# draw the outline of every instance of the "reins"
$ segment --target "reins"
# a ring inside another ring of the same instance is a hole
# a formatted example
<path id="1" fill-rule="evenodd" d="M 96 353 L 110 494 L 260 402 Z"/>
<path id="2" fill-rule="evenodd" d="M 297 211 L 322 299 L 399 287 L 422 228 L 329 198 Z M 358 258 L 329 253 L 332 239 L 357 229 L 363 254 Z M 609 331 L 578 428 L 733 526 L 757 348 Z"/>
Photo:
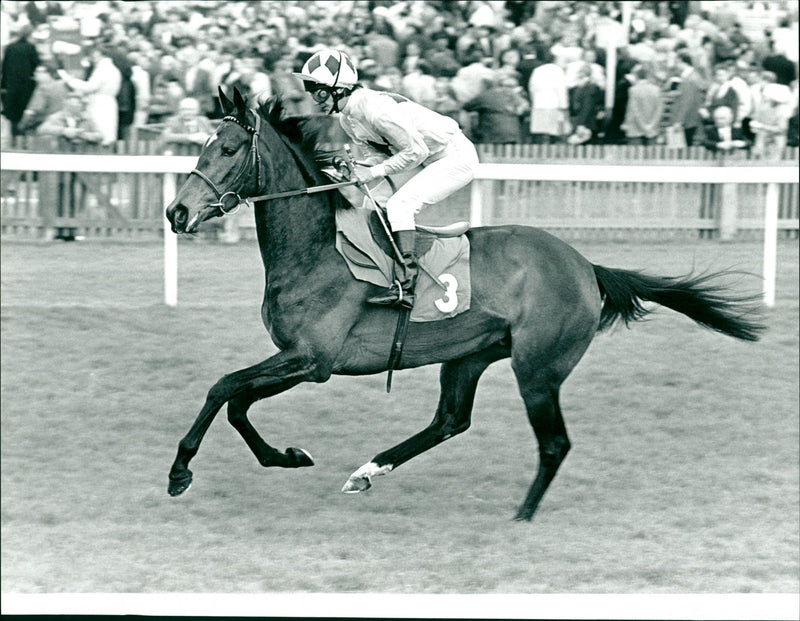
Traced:
<path id="1" fill-rule="evenodd" d="M 211 188 L 217 198 L 217 202 L 208 205 L 218 207 L 224 215 L 236 213 L 243 202 L 247 200 L 252 203 L 300 195 L 329 191 L 344 187 L 356 185 L 358 181 L 354 180 L 299 189 L 244 198 L 240 196 L 238 192 L 231 190 L 221 192 L 210 178 L 203 172 L 195 168 L 190 173 L 198 176 Z M 234 122 L 250 134 L 251 138 L 250 152 L 249 157 L 244 161 L 229 187 L 234 187 L 249 169 L 254 165 L 256 170 L 256 188 L 260 188 L 261 158 L 257 144 L 261 120 L 258 114 L 255 114 L 256 126 L 253 127 L 242 122 L 237 117 L 230 115 L 226 116 L 221 120 Z M 225 204 L 225 198 L 230 195 L 237 202 L 226 211 Z"/>
<path id="2" fill-rule="evenodd" d="M 356 185 L 358 181 L 353 180 L 342 182 L 318 186 L 313 186 L 306 188 L 252 197 L 247 197 L 249 201 L 254 202 L 265 201 L 275 199 L 288 197 L 305 194 L 310 194 L 332 190 L 344 187 Z"/>

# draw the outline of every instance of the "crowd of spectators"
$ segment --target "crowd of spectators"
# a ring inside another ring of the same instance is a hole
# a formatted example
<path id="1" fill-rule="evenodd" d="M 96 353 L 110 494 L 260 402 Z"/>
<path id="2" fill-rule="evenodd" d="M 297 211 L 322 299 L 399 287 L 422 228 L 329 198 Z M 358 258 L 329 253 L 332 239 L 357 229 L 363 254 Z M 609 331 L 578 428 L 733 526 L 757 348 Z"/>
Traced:
<path id="1" fill-rule="evenodd" d="M 740 143 L 766 155 L 798 141 L 797 4 L 790 2 L 693 2 L 530 1 L 410 1 L 351 0 L 338 2 L 294 1 L 266 2 L 3 2 L 0 8 L 3 47 L 2 91 L 3 137 L 50 132 L 107 145 L 146 128 L 160 130 L 165 142 L 197 142 L 221 113 L 216 87 L 236 87 L 256 103 L 280 93 L 288 115 L 310 115 L 317 110 L 293 74 L 316 49 L 338 47 L 357 61 L 361 81 L 371 88 L 398 92 L 456 120 L 474 141 L 489 143 L 573 143 L 713 145 L 720 119 L 729 117 Z M 746 34 L 741 12 L 774 16 L 764 29 Z M 607 83 L 609 58 L 613 64 L 612 89 Z"/>

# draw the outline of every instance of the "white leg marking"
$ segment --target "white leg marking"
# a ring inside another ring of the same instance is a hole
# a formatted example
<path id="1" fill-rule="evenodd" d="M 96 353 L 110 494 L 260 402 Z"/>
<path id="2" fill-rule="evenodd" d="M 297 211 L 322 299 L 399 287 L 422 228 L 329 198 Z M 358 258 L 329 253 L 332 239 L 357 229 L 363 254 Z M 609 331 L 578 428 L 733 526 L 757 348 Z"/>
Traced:
<path id="1" fill-rule="evenodd" d="M 390 463 L 380 467 L 373 462 L 369 462 L 361 467 L 353 473 L 343 487 L 341 492 L 348 493 L 358 493 L 366 490 L 371 487 L 371 477 L 383 475 L 391 471 L 393 467 Z"/>

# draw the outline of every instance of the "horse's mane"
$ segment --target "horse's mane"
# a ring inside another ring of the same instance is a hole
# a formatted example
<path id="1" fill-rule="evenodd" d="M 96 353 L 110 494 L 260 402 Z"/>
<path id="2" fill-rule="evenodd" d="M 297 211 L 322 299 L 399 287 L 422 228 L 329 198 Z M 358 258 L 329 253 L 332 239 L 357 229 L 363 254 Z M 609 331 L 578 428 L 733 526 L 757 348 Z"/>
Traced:
<path id="1" fill-rule="evenodd" d="M 311 186 L 331 183 L 331 179 L 320 170 L 332 164 L 338 152 L 322 147 L 322 133 L 327 129 L 316 117 L 284 117 L 283 113 L 285 109 L 280 96 L 273 96 L 260 105 L 257 111 L 281 136 L 285 138 L 284 142 L 290 150 L 306 182 Z M 331 198 L 331 208 L 336 209 L 341 207 L 346 208 L 353 206 L 337 191 L 325 193 Z"/>

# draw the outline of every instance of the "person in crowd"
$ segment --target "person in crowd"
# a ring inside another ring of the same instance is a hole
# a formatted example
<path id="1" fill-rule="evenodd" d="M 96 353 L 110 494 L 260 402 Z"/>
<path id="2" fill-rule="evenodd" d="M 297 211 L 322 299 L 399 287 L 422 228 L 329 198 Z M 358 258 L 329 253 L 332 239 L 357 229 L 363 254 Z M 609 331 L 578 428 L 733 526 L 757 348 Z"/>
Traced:
<path id="1" fill-rule="evenodd" d="M 728 39 L 733 49 L 732 48 L 733 57 L 736 58 L 740 57 L 744 52 L 750 48 L 750 38 L 743 32 L 741 22 L 735 22 L 727 33 Z"/>
<path id="2" fill-rule="evenodd" d="M 714 72 L 714 79 L 708 90 L 706 97 L 706 105 L 699 111 L 704 120 L 704 124 L 710 126 L 713 122 L 713 114 L 715 109 L 723 106 L 728 108 L 734 112 L 734 123 L 737 124 L 735 115 L 740 105 L 738 92 L 731 83 L 732 73 L 730 65 L 726 63 L 716 66 Z M 737 125 L 741 126 L 740 121 Z"/>
<path id="3" fill-rule="evenodd" d="M 566 77 L 566 69 L 571 63 L 582 60 L 585 54 L 585 50 L 580 46 L 577 33 L 571 29 L 562 34 L 551 47 L 550 51 L 553 57 L 553 62 L 563 69 Z"/>
<path id="4" fill-rule="evenodd" d="M 738 101 L 738 108 L 734 111 L 736 120 L 735 124 L 746 126 L 753 112 L 753 100 L 750 86 L 744 77 L 749 74 L 749 69 L 746 65 L 739 63 L 731 63 L 731 77 L 730 81 L 731 87 L 735 90 Z"/>
<path id="5" fill-rule="evenodd" d="M 714 40 L 708 36 L 703 36 L 701 45 L 698 47 L 690 48 L 690 52 L 693 56 L 693 65 L 705 80 L 711 82 L 715 78 L 714 68 L 718 61 Z"/>
<path id="6" fill-rule="evenodd" d="M 487 144 L 509 144 L 520 143 L 522 135 L 521 118 L 529 109 L 529 104 L 515 75 L 504 72 L 498 74 L 494 83 L 476 97 L 462 106 L 465 111 L 477 113 L 477 123 L 472 132 L 476 142 Z"/>
<path id="7" fill-rule="evenodd" d="M 151 95 L 151 78 L 141 53 L 134 52 L 130 54 L 129 59 L 131 66 L 131 80 L 134 84 L 135 92 L 134 126 L 138 127 L 146 124 L 148 118 Z"/>
<path id="8" fill-rule="evenodd" d="M 193 97 L 200 101 L 202 113 L 209 117 L 214 111 L 214 98 L 217 93 L 217 86 L 214 82 L 214 77 L 216 65 L 216 53 L 206 41 L 201 41 L 196 45 L 197 59 L 189 68 L 185 75 L 186 96 Z"/>
<path id="9" fill-rule="evenodd" d="M 726 106 L 718 106 L 713 113 L 713 125 L 706 128 L 703 140 L 703 145 L 712 152 L 730 152 L 741 149 L 750 149 L 751 143 L 746 137 L 742 128 L 733 126 L 734 114 L 732 109 Z"/>
<path id="10" fill-rule="evenodd" d="M 166 119 L 164 128 L 161 137 L 162 142 L 168 145 L 191 144 L 202 145 L 215 130 L 211 120 L 201 114 L 201 107 L 199 101 L 192 97 L 185 97 L 180 102 L 177 113 Z"/>
<path id="11" fill-rule="evenodd" d="M 497 72 L 501 74 L 515 76 L 520 81 L 522 77 L 518 69 L 522 58 L 522 56 L 519 50 L 514 44 L 501 52 L 498 58 L 498 67 Z M 520 87 L 525 85 L 521 82 L 519 82 Z"/>
<path id="12" fill-rule="evenodd" d="M 797 84 L 797 79 L 793 83 L 793 94 L 792 101 L 793 109 L 788 122 L 786 140 L 786 146 L 791 147 L 796 147 L 800 146 L 800 108 L 798 107 Z"/>
<path id="13" fill-rule="evenodd" d="M 455 53 L 449 46 L 450 41 L 449 36 L 445 31 L 438 31 L 432 35 L 432 46 L 427 49 L 423 54 L 423 58 L 427 61 L 431 69 L 431 74 L 437 76 L 454 77 L 462 65 L 456 60 Z"/>
<path id="14" fill-rule="evenodd" d="M 406 75 L 417 70 L 419 65 L 423 60 L 421 55 L 422 49 L 420 45 L 417 41 L 413 40 L 407 43 L 403 52 L 403 57 L 400 66 L 402 73 Z"/>
<path id="15" fill-rule="evenodd" d="M 162 123 L 177 110 L 180 102 L 186 95 L 178 76 L 173 74 L 169 74 L 165 76 L 158 76 L 154 83 L 149 108 L 147 123 L 152 124 Z"/>
<path id="16" fill-rule="evenodd" d="M 38 128 L 37 133 L 44 136 L 56 136 L 71 144 L 100 143 L 104 137 L 102 129 L 96 122 L 95 118 L 88 110 L 84 96 L 75 91 L 69 91 L 63 101 L 63 107 L 49 115 Z"/>
<path id="17" fill-rule="evenodd" d="M 693 66 L 691 56 L 683 49 L 676 55 L 676 68 L 679 73 L 677 91 L 672 110 L 672 122 L 675 128 L 684 132 L 686 146 L 693 146 L 698 128 L 702 127 L 702 118 L 699 111 L 703 106 L 705 98 L 705 85 L 699 73 Z"/>
<path id="18" fill-rule="evenodd" d="M 568 90 L 574 87 L 579 83 L 579 78 L 578 74 L 582 71 L 584 66 L 588 65 L 590 68 L 590 78 L 592 83 L 602 89 L 605 88 L 605 71 L 603 67 L 597 63 L 597 52 L 592 48 L 586 48 L 583 53 L 581 59 L 570 62 L 565 69 L 565 75 L 567 82 Z"/>
<path id="19" fill-rule="evenodd" d="M 625 117 L 630 89 L 635 80 L 632 72 L 634 67 L 631 60 L 626 58 L 620 58 L 617 64 L 617 79 L 614 92 L 614 99 L 610 118 L 606 119 L 605 130 L 605 144 L 625 144 L 625 134 L 622 128 Z"/>
<path id="20" fill-rule="evenodd" d="M 527 88 L 532 71 L 541 64 L 543 64 L 539 57 L 541 54 L 541 44 L 537 43 L 535 38 L 518 40 L 515 40 L 515 47 L 520 51 L 520 60 L 514 69 L 520 74 L 520 82 L 523 87 Z"/>
<path id="21" fill-rule="evenodd" d="M 661 90 L 653 81 L 647 69 L 642 66 L 638 66 L 633 73 L 635 79 L 629 90 L 625 117 L 622 128 L 625 133 L 628 144 L 653 145 L 660 132 L 660 125 L 663 113 L 663 98 Z"/>
<path id="22" fill-rule="evenodd" d="M 387 67 L 378 72 L 377 76 L 373 82 L 373 89 L 388 92 L 398 92 L 402 91 L 403 85 L 403 75 L 401 71 L 398 67 Z"/>
<path id="23" fill-rule="evenodd" d="M 2 113 L 11 123 L 12 136 L 19 136 L 22 132 L 19 125 L 36 87 L 35 72 L 40 62 L 38 53 L 35 46 L 27 39 L 33 31 L 30 25 L 22 25 L 19 30 L 17 38 L 6 47 L 2 62 L 0 82 L 0 95 L 2 99 Z"/>
<path id="24" fill-rule="evenodd" d="M 269 60 L 269 66 L 264 70 L 252 71 L 249 75 L 247 81 L 248 89 L 244 91 L 248 98 L 254 105 L 263 103 L 269 99 L 274 93 L 274 87 L 271 75 L 274 70 L 273 60 Z"/>
<path id="25" fill-rule="evenodd" d="M 792 112 L 791 106 L 792 98 L 790 88 L 784 85 L 774 82 L 764 85 L 759 106 L 749 124 L 749 128 L 754 135 L 753 146 L 753 153 L 760 157 L 771 159 L 779 157 L 785 146 Z"/>
<path id="26" fill-rule="evenodd" d="M 278 60 L 275 64 L 271 79 L 273 88 L 276 94 L 280 96 L 283 103 L 286 116 L 308 116 L 315 111 L 313 102 L 307 92 L 303 89 L 302 82 L 293 75 L 293 63 L 291 58 L 287 56 Z"/>
<path id="27" fill-rule="evenodd" d="M 427 107 L 431 107 L 435 101 L 436 95 L 435 86 L 436 78 L 432 76 L 427 61 L 421 60 L 416 65 L 414 69 L 406 73 L 402 80 L 402 93 L 413 101 Z"/>
<path id="28" fill-rule="evenodd" d="M 543 50 L 541 56 L 542 64 L 532 71 L 528 86 L 529 100 L 531 105 L 530 122 L 530 132 L 535 143 L 541 143 L 546 142 L 553 143 L 557 142 L 570 133 L 568 114 L 569 103 L 568 92 L 564 70 L 554 62 L 554 58 L 547 50 Z"/>
<path id="29" fill-rule="evenodd" d="M 436 77 L 434 99 L 431 105 L 432 110 L 444 116 L 447 116 L 453 119 L 458 123 L 461 119 L 461 104 L 458 102 L 451 86 L 451 78 L 444 76 Z"/>
<path id="30" fill-rule="evenodd" d="M 117 140 L 124 140 L 130 137 L 129 130 L 134 121 L 136 106 L 136 88 L 135 84 L 132 80 L 132 65 L 128 59 L 126 54 L 120 51 L 113 51 L 109 55 L 114 64 L 120 72 L 121 78 L 120 88 L 117 94 L 118 114 L 118 119 Z"/>
<path id="31" fill-rule="evenodd" d="M 787 15 L 779 20 L 778 26 L 772 32 L 773 51 L 796 65 L 798 62 L 798 49 L 799 45 L 798 38 L 797 27 L 792 28 L 790 19 Z M 797 18 L 796 6 L 795 8 L 795 21 Z M 781 80 L 779 83 L 784 84 Z"/>
<path id="32" fill-rule="evenodd" d="M 417 212 L 425 206 L 437 203 L 472 181 L 478 158 L 474 145 L 466 138 L 455 121 L 400 96 L 364 88 L 358 82 L 358 75 L 352 60 L 340 50 L 326 49 L 317 52 L 307 61 L 298 75 L 323 113 L 339 112 L 341 128 L 367 155 L 371 166 L 356 169 L 355 173 L 361 185 L 393 174 L 418 170 L 386 203 L 387 216 L 393 235 L 402 255 L 403 264 L 399 265 L 396 282 L 384 292 L 368 300 L 370 304 L 413 307 L 415 282 L 418 272 L 415 244 L 415 219 Z"/>
<path id="33" fill-rule="evenodd" d="M 773 38 L 768 36 L 768 52 L 762 61 L 762 66 L 764 70 L 770 71 L 776 74 L 777 83 L 789 86 L 793 80 L 797 78 L 797 72 L 796 63 L 789 59 L 781 49 L 777 49 Z M 796 40 L 794 45 L 797 45 Z"/>
<path id="34" fill-rule="evenodd" d="M 122 75 L 110 56 L 108 51 L 104 45 L 99 45 L 91 49 L 89 57 L 93 67 L 88 80 L 82 80 L 72 76 L 63 69 L 58 69 L 58 74 L 70 89 L 77 91 L 87 96 L 87 111 L 95 123 L 102 135 L 101 144 L 110 145 L 116 141 L 118 133 L 118 107 L 117 96 L 120 91 L 122 80 Z"/>
<path id="35" fill-rule="evenodd" d="M 34 133 L 38 128 L 48 117 L 62 108 L 70 91 L 64 82 L 58 78 L 54 67 L 43 64 L 37 67 L 35 73 L 36 87 L 20 122 L 20 130 L 25 133 Z"/>
<path id="36" fill-rule="evenodd" d="M 602 115 L 604 111 L 604 91 L 593 81 L 593 71 L 590 64 L 586 63 L 577 72 L 575 86 L 569 90 L 570 116 L 573 133 L 566 141 L 571 144 L 597 143 L 599 131 L 602 127 Z"/>
<path id="37" fill-rule="evenodd" d="M 490 34 L 491 31 L 489 25 L 469 25 L 462 35 L 457 39 L 455 49 L 456 57 L 463 66 L 472 61 L 473 56 L 477 55 L 483 58 L 488 58 L 493 60 L 497 51 L 494 41 Z"/>
<path id="38" fill-rule="evenodd" d="M 483 56 L 480 51 L 474 50 L 467 59 L 467 64 L 461 67 L 451 81 L 451 85 L 458 101 L 462 105 L 478 96 L 485 89 L 486 83 L 491 83 L 494 79 L 495 71 L 488 66 L 491 64 L 491 59 Z"/>
<path id="39" fill-rule="evenodd" d="M 376 30 L 365 35 L 367 57 L 374 59 L 380 65 L 387 67 L 399 67 L 401 50 L 399 42 L 394 38 L 380 30 Z"/>

